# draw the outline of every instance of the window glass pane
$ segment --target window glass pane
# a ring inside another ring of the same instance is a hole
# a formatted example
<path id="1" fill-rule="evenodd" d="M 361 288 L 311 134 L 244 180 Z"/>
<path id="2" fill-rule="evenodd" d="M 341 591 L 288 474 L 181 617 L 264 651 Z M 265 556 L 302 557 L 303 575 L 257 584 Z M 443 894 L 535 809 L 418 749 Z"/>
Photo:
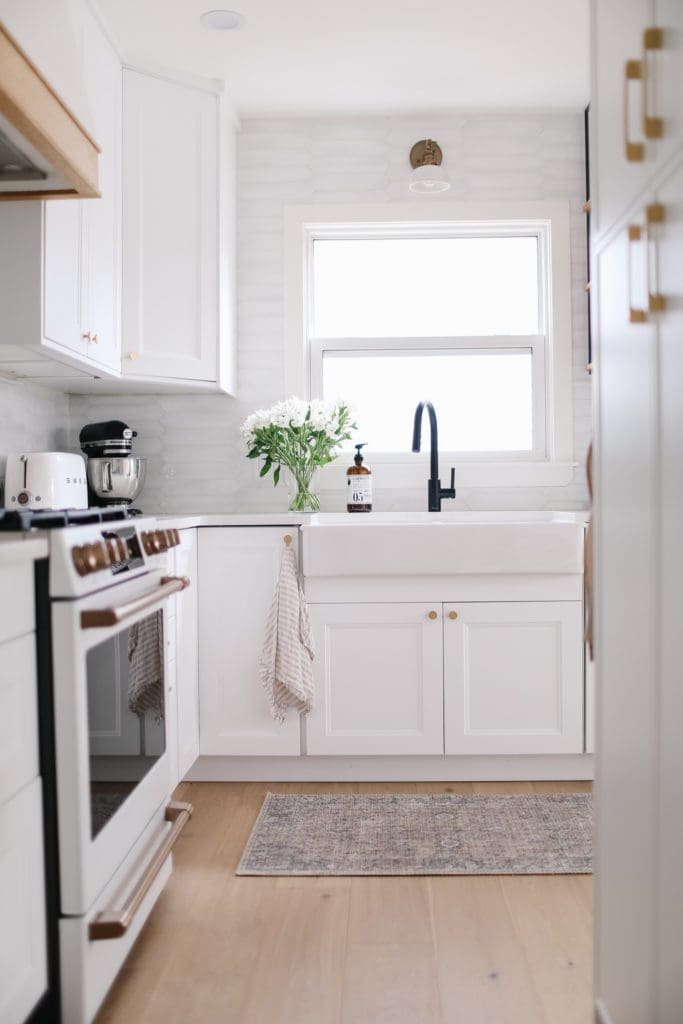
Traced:
<path id="1" fill-rule="evenodd" d="M 314 241 L 314 335 L 318 337 L 395 337 L 539 334 L 537 237 L 477 237 L 461 238 L 421 238 L 321 240 Z"/>
<path id="2" fill-rule="evenodd" d="M 414 410 L 420 399 L 430 400 L 436 409 L 439 427 L 439 446 L 442 451 L 473 452 L 532 451 L 532 350 L 485 352 L 466 350 L 444 352 L 432 350 L 428 352 L 344 353 L 325 353 L 323 361 L 323 389 L 325 398 L 343 398 L 354 407 L 359 430 L 354 440 L 368 442 L 369 463 L 373 452 L 409 452 L 411 447 Z"/>

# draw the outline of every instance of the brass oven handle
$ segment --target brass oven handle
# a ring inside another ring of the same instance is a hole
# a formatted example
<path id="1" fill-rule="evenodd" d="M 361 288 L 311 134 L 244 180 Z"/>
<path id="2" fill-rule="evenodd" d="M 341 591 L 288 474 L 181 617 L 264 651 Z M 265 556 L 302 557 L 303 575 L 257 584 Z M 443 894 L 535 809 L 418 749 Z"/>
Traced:
<path id="1" fill-rule="evenodd" d="M 629 86 L 630 81 L 643 81 L 643 66 L 640 60 L 628 60 L 625 65 L 624 94 L 623 114 L 624 118 L 624 143 L 626 160 L 630 162 L 638 162 L 644 160 L 644 143 L 635 142 L 630 139 Z"/>
<path id="2" fill-rule="evenodd" d="M 648 85 L 650 70 L 648 63 L 648 52 L 663 49 L 663 30 L 658 27 L 650 27 L 643 32 L 643 44 L 642 67 L 643 110 L 642 114 L 643 124 L 643 132 L 646 138 L 651 139 L 661 138 L 663 134 L 663 123 L 662 118 L 655 116 L 650 116 L 648 112 Z"/>
<path id="3" fill-rule="evenodd" d="M 641 226 L 630 224 L 627 230 L 627 288 L 629 315 L 629 322 L 634 323 L 642 323 L 646 321 L 646 313 L 644 309 L 634 307 L 632 296 L 632 276 L 633 272 L 632 263 L 632 248 L 633 242 L 642 240 L 643 232 Z"/>
<path id="4" fill-rule="evenodd" d="M 90 941 L 118 938 L 125 934 L 132 923 L 136 913 L 172 850 L 181 832 L 189 820 L 193 812 L 192 804 L 172 801 L 165 808 L 165 820 L 173 822 L 172 826 L 152 856 L 136 886 L 121 909 L 106 910 L 99 913 L 89 925 L 89 937 Z"/>
<path id="5" fill-rule="evenodd" d="M 81 628 L 95 628 L 115 625 L 126 619 L 131 617 L 162 599 L 190 586 L 190 580 L 187 576 L 177 577 L 162 577 L 160 585 L 155 589 L 127 603 L 114 608 L 87 610 L 81 611 Z"/>

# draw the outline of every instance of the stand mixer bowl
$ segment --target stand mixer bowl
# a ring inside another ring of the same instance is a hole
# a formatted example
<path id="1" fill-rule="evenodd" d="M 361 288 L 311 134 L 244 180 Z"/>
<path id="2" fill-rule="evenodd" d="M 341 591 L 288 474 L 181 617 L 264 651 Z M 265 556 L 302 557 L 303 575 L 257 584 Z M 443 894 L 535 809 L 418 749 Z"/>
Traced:
<path id="1" fill-rule="evenodd" d="M 144 484 L 146 475 L 146 459 L 132 455 L 120 456 L 90 457 L 87 462 L 87 476 L 91 490 L 105 504 L 129 504 L 137 498 Z"/>

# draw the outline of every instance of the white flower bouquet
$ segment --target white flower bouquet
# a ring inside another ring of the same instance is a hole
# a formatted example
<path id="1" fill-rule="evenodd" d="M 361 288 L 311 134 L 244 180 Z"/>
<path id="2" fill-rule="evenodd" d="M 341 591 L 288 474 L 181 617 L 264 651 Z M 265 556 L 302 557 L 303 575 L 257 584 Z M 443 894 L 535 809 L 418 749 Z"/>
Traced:
<path id="1" fill-rule="evenodd" d="M 318 497 L 311 491 L 311 480 L 316 469 L 333 461 L 342 442 L 351 438 L 351 431 L 356 428 L 349 408 L 344 402 L 306 401 L 293 397 L 266 410 L 258 410 L 247 418 L 240 430 L 247 449 L 247 457 L 253 459 L 263 458 L 264 462 L 259 474 L 264 478 L 272 468 L 274 485 L 279 483 L 282 465 L 290 470 L 296 485 L 296 493 L 289 507 L 291 511 L 317 511 L 320 506 Z"/>

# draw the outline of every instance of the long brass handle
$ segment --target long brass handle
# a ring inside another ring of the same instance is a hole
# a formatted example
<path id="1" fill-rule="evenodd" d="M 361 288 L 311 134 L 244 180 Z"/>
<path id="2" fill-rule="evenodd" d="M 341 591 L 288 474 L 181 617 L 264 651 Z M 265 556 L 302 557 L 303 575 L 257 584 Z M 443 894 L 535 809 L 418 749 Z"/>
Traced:
<path id="1" fill-rule="evenodd" d="M 135 615 L 166 597 L 183 590 L 190 586 L 190 580 L 187 576 L 180 577 L 162 577 L 160 585 L 156 589 L 117 607 L 101 609 L 85 610 L 81 612 L 81 628 L 95 628 L 115 625 Z"/>
<path id="2" fill-rule="evenodd" d="M 643 106 L 642 118 L 643 122 L 643 133 L 647 139 L 656 139 L 661 137 L 663 133 L 663 120 L 657 116 L 650 116 L 648 96 L 649 92 L 650 68 L 648 61 L 648 52 L 661 50 L 663 46 L 663 33 L 660 27 L 651 27 L 644 30 L 643 39 L 642 74 Z"/>
<path id="3" fill-rule="evenodd" d="M 643 75 L 643 69 L 642 62 L 638 60 L 628 60 L 625 65 L 624 94 L 623 114 L 624 118 L 624 142 L 626 159 L 630 162 L 638 162 L 644 160 L 644 144 L 630 140 L 630 107 L 629 98 L 630 92 L 629 83 L 633 81 L 642 81 Z"/>
<path id="4" fill-rule="evenodd" d="M 664 223 L 665 217 L 664 206 L 660 203 L 651 203 L 646 208 L 646 241 L 647 245 L 646 262 L 647 289 L 648 295 L 648 311 L 655 313 L 666 311 L 666 297 L 659 292 L 657 257 L 657 245 L 656 226 Z M 655 273 L 651 275 L 651 254 L 650 250 L 652 241 L 654 243 Z"/>
<path id="5" fill-rule="evenodd" d="M 628 239 L 627 246 L 627 289 L 629 313 L 629 321 L 632 323 L 642 323 L 646 321 L 646 310 L 633 306 L 632 285 L 633 268 L 632 263 L 632 247 L 634 242 L 642 240 L 642 228 L 638 225 L 629 225 L 627 235 Z"/>
<path id="6" fill-rule="evenodd" d="M 153 854 L 140 879 L 121 909 L 106 910 L 98 914 L 89 925 L 89 940 L 94 941 L 117 938 L 124 935 L 134 920 L 135 915 L 173 848 L 180 834 L 194 812 L 191 804 L 171 801 L 165 809 L 165 820 L 173 822 L 171 828 Z"/>

